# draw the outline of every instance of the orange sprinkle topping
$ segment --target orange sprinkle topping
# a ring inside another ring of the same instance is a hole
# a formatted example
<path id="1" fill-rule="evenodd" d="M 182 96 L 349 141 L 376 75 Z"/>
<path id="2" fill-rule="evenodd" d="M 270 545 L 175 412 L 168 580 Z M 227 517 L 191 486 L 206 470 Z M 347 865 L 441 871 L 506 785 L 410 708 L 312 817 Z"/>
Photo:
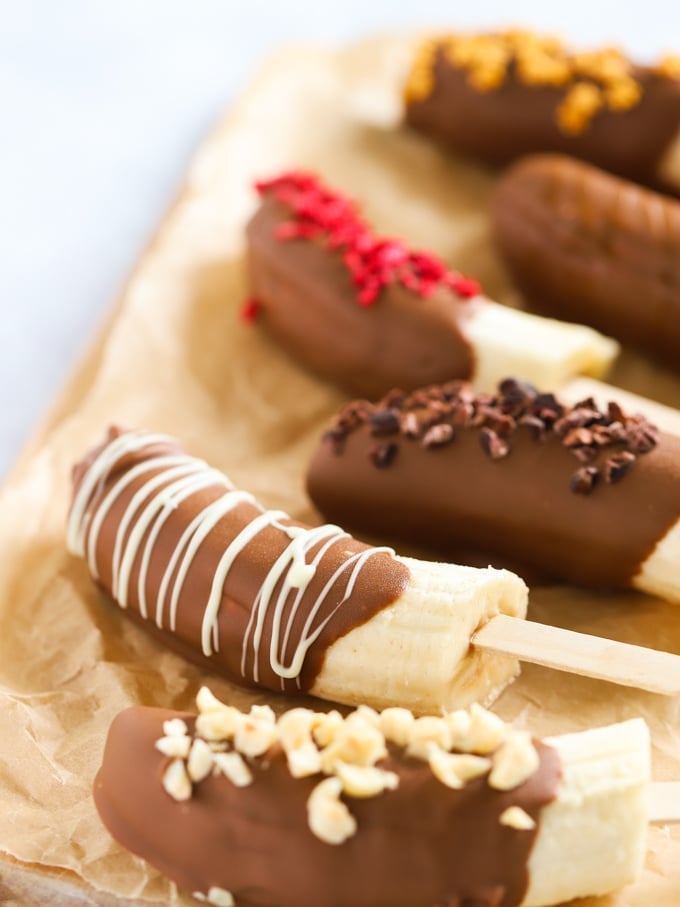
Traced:
<path id="1" fill-rule="evenodd" d="M 542 36 L 526 30 L 516 29 L 498 33 L 446 36 L 426 42 L 417 52 L 404 92 L 406 102 L 421 101 L 430 96 L 435 87 L 434 66 L 440 53 L 456 69 L 465 71 L 469 83 L 480 93 L 499 89 L 511 74 L 526 85 L 564 88 L 565 94 L 556 111 L 556 120 L 561 131 L 573 135 L 582 132 L 601 109 L 624 111 L 634 107 L 642 100 L 642 86 L 635 76 L 635 68 L 619 48 L 609 47 L 574 54 L 569 52 L 561 40 L 554 36 Z M 652 70 L 659 78 L 680 79 L 680 55 L 666 55 Z"/>

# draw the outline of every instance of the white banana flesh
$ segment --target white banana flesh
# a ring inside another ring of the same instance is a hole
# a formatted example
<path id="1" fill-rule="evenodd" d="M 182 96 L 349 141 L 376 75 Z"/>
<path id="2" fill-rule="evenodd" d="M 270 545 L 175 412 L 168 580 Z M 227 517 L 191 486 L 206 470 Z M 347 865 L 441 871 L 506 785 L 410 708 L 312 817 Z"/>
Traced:
<path id="1" fill-rule="evenodd" d="M 444 709 L 461 708 L 476 702 L 488 704 L 520 673 L 517 658 L 484 651 L 469 645 L 474 632 L 494 616 L 501 614 L 522 618 L 526 615 L 528 591 L 523 581 L 510 571 L 491 568 L 483 569 L 423 561 L 399 557 L 411 571 L 409 585 L 397 601 L 332 644 L 327 651 L 323 666 L 311 691 L 314 695 L 348 704 L 364 703 L 378 709 L 398 704 L 415 712 L 439 714 Z"/>
<path id="2" fill-rule="evenodd" d="M 657 544 L 652 553 L 644 562 L 638 573 L 633 580 L 634 587 L 644 592 L 664 599 L 675 604 L 680 604 L 680 519 L 675 524 Z"/>
<path id="3" fill-rule="evenodd" d="M 557 387 L 576 375 L 588 375 L 596 378 L 604 375 L 619 352 L 618 343 L 590 328 L 533 315 L 485 299 L 485 303 L 465 324 L 465 334 L 474 345 L 476 361 L 473 383 L 478 390 L 492 393 L 501 377 L 514 376 L 524 379 L 541 388 Z"/>
<path id="4" fill-rule="evenodd" d="M 643 719 L 635 719 L 615 725 L 547 739 L 546 743 L 557 749 L 561 757 L 563 773 L 557 798 L 542 811 L 537 838 L 529 862 L 529 887 L 522 907 L 546 907 L 580 897 L 606 894 L 634 881 L 641 871 L 646 845 L 648 787 L 650 775 L 649 732 Z"/>

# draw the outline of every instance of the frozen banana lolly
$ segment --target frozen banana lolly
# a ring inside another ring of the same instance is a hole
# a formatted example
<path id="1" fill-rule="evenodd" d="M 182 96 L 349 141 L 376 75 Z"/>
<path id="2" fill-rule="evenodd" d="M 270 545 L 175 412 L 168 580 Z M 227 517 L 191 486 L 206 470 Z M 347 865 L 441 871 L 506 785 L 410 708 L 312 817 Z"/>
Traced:
<path id="1" fill-rule="evenodd" d="M 226 907 L 431 907 L 436 904 L 475 907 L 545 907 L 583 896 L 609 893 L 637 879 L 646 848 L 650 767 L 648 730 L 642 719 L 539 741 L 478 706 L 433 717 L 416 718 L 405 708 L 390 708 L 379 713 L 363 705 L 347 716 L 295 708 L 276 718 L 269 706 L 254 706 L 248 715 L 221 703 L 204 687 L 197 697 L 199 715 L 136 707 L 119 714 L 111 728 L 93 793 L 100 817 L 114 838 L 206 903 Z"/>
<path id="2" fill-rule="evenodd" d="M 566 633 L 526 622 L 527 588 L 512 572 L 426 562 L 396 556 L 391 549 L 364 545 L 334 524 L 306 528 L 282 512 L 264 510 L 249 493 L 236 489 L 223 474 L 185 453 L 172 438 L 148 433 L 111 431 L 105 442 L 76 467 L 67 539 L 71 552 L 85 558 L 92 576 L 130 616 L 181 654 L 236 682 L 278 691 L 303 692 L 348 704 L 365 703 L 380 707 L 401 704 L 421 713 L 492 700 L 518 672 L 517 656 L 543 663 L 544 637 L 532 645 L 533 634 Z M 572 633 L 556 666 L 660 692 L 680 692 L 680 658 Z M 619 666 L 603 669 L 603 656 L 595 649 L 573 661 L 587 641 L 607 647 L 609 660 L 620 654 Z M 524 628 L 520 653 L 515 639 L 506 656 L 498 639 L 518 625 Z M 486 643 L 474 636 L 481 628 L 487 634 Z"/>
<path id="3" fill-rule="evenodd" d="M 450 270 L 431 253 L 411 250 L 401 240 L 376 236 L 359 215 L 356 204 L 309 174 L 294 172 L 257 184 L 262 203 L 247 228 L 250 299 L 243 311 L 248 318 L 253 319 L 301 364 L 353 394 L 376 399 L 396 385 L 410 391 L 429 383 L 458 378 L 471 379 L 479 389 L 489 390 L 506 374 L 521 373 L 534 382 L 556 386 L 576 375 L 601 376 L 619 351 L 616 343 L 591 329 L 530 315 L 500 305 L 484 297 L 477 282 Z"/>
<path id="4" fill-rule="evenodd" d="M 375 405 L 360 401 L 346 405 L 321 443 L 308 469 L 308 491 L 324 517 L 338 520 L 355 530 L 427 545 L 440 549 L 462 544 L 543 569 L 553 577 L 586 586 L 624 589 L 633 587 L 680 604 L 680 437 L 660 432 L 644 416 L 627 414 L 616 402 L 602 408 L 590 397 L 570 405 L 519 380 L 505 379 L 494 395 L 476 394 L 462 382 L 433 386 L 408 395 L 395 391 Z"/>

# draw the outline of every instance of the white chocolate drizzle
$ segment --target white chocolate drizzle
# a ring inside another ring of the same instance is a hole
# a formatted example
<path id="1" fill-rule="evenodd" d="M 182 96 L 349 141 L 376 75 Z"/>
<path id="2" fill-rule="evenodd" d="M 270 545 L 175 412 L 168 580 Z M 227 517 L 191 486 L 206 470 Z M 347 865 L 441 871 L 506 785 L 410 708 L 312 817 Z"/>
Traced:
<path id="1" fill-rule="evenodd" d="M 260 511 L 227 544 L 214 571 L 201 622 L 201 650 L 207 658 L 219 650 L 219 613 L 226 583 L 236 560 L 265 528 L 284 533 L 289 542 L 270 567 L 253 601 L 241 648 L 241 675 L 247 677 L 249 652 L 253 657 L 252 676 L 256 683 L 260 681 L 260 660 L 265 625 L 272 624 L 268 658 L 272 672 L 281 678 L 282 689 L 286 679 L 299 679 L 308 652 L 328 623 L 350 597 L 365 563 L 378 553 L 395 554 L 389 547 L 369 548 L 345 557 L 301 616 L 302 598 L 320 563 L 332 547 L 350 536 L 333 524 L 310 529 L 281 523 L 290 518 L 282 511 L 265 511 L 249 493 L 235 489 L 226 477 L 199 459 L 166 450 L 172 443 L 168 436 L 132 431 L 111 440 L 87 468 L 75 496 L 68 523 L 68 544 L 70 552 L 86 557 L 92 577 L 98 578 L 97 547 L 104 522 L 133 483 L 138 482 L 118 522 L 111 558 L 112 595 L 122 608 L 128 607 L 133 567 L 140 563 L 136 587 L 140 616 L 149 619 L 149 607 L 160 630 L 165 622 L 174 633 L 185 580 L 203 544 L 224 517 L 243 503 Z M 155 602 L 147 601 L 147 577 L 157 541 L 167 520 L 180 504 L 200 492 L 223 487 L 223 493 L 203 506 L 183 531 L 164 567 Z M 126 469 L 96 505 L 90 507 L 93 496 L 99 493 L 121 459 L 132 453 L 140 453 L 140 461 Z M 166 449 L 154 455 L 144 449 L 160 444 Z M 322 619 L 320 615 L 333 593 L 333 606 Z M 305 620 L 291 645 L 294 626 Z M 343 590 L 334 589 L 339 581 L 345 581 Z"/>

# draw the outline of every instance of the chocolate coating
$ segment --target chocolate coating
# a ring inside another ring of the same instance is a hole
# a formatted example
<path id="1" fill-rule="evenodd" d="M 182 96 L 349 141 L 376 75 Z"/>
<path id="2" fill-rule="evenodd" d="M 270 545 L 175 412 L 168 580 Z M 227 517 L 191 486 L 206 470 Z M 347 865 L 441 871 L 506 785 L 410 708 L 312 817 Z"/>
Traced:
<path id="1" fill-rule="evenodd" d="M 561 156 L 535 156 L 518 162 L 500 180 L 493 199 L 492 213 L 497 243 L 516 282 L 531 309 L 560 318 L 589 324 L 624 342 L 641 348 L 680 371 L 680 203 L 612 176 L 585 164 Z"/>
<path id="2" fill-rule="evenodd" d="M 309 830 L 305 803 L 321 776 L 292 779 L 278 744 L 259 759 L 248 761 L 254 776 L 253 784 L 239 789 L 222 776 L 210 776 L 195 787 L 192 799 L 178 804 L 161 787 L 161 777 L 168 760 L 153 748 L 166 719 L 185 715 L 157 709 L 131 708 L 119 715 L 112 724 L 94 790 L 96 806 L 106 827 L 119 842 L 151 863 L 185 890 L 206 892 L 211 885 L 232 892 L 237 907 L 427 907 L 456 904 L 462 907 L 513 907 L 520 904 L 528 885 L 527 864 L 537 830 L 516 830 L 498 822 L 504 809 L 517 804 L 539 823 L 541 809 L 555 798 L 561 772 L 557 751 L 536 742 L 541 767 L 522 785 L 506 793 L 490 788 L 484 776 L 469 782 L 460 790 L 452 790 L 436 780 L 427 763 L 394 750 L 379 766 L 399 773 L 399 788 L 367 799 L 344 798 L 357 821 L 357 833 L 340 845 L 325 844 Z"/>
<path id="3" fill-rule="evenodd" d="M 395 385 L 411 390 L 426 383 L 473 375 L 475 354 L 464 332 L 465 322 L 482 302 L 478 299 L 462 300 L 447 287 L 439 286 L 426 299 L 396 283 L 383 288 L 374 305 L 362 306 L 341 253 L 324 248 L 318 240 L 299 239 L 282 241 L 275 236 L 276 227 L 292 218 L 289 209 L 272 198 L 266 198 L 247 227 L 249 273 L 251 292 L 259 304 L 258 323 L 299 362 L 309 369 L 355 395 L 377 399 Z"/>
<path id="4" fill-rule="evenodd" d="M 556 120 L 556 111 L 565 94 L 563 87 L 527 85 L 518 78 L 512 65 L 504 83 L 495 89 L 483 93 L 470 84 L 466 70 L 451 65 L 443 49 L 439 47 L 434 65 L 434 87 L 429 97 L 406 104 L 405 117 L 408 124 L 440 141 L 449 148 L 493 165 L 504 165 L 523 155 L 535 152 L 557 152 L 585 160 L 611 172 L 643 184 L 677 193 L 680 186 L 663 186 L 658 173 L 660 163 L 680 129 L 680 81 L 659 77 L 645 67 L 634 67 L 633 74 L 643 91 L 640 103 L 628 110 L 601 110 L 582 132 L 572 136 L 560 130 Z"/>
<path id="5" fill-rule="evenodd" d="M 580 462 L 556 435 L 538 441 L 532 426 L 519 424 L 507 443 L 484 428 L 455 426 L 453 440 L 443 445 L 424 446 L 421 439 L 397 434 L 390 439 L 397 448 L 390 466 L 377 469 L 370 454 L 377 441 L 368 423 L 360 422 L 337 444 L 324 439 L 312 459 L 307 474 L 308 493 L 324 516 L 339 520 L 359 531 L 429 546 L 436 551 L 461 543 L 536 566 L 557 578 L 589 586 L 626 589 L 655 546 L 680 517 L 680 438 L 662 434 L 655 448 L 640 456 L 619 482 L 600 480 L 591 494 L 574 493 L 574 478 Z M 598 453 L 584 469 L 601 468 L 609 453 Z M 444 416 L 442 421 L 455 422 L 453 417 Z"/>
<path id="6" fill-rule="evenodd" d="M 163 630 L 155 627 L 156 603 L 163 576 L 187 527 L 209 505 L 223 496 L 226 488 L 215 483 L 186 498 L 172 510 L 159 532 L 150 557 L 145 586 L 150 615 L 145 619 L 140 613 L 138 583 L 144 545 L 153 527 L 153 522 L 143 533 L 131 570 L 127 613 L 155 635 L 206 668 L 239 683 L 254 684 L 274 690 L 309 690 L 321 668 L 328 646 L 398 598 L 409 580 L 408 568 L 389 554 L 378 552 L 365 561 L 350 595 L 321 631 L 307 653 L 299 678 L 283 680 L 272 668 L 269 655 L 273 624 L 272 608 L 267 610 L 262 629 L 262 642 L 257 659 L 249 645 L 244 674 L 241 669 L 243 642 L 256 595 L 272 566 L 291 541 L 283 530 L 266 525 L 238 554 L 224 582 L 218 616 L 219 648 L 209 656 L 202 653 L 201 632 L 203 617 L 217 565 L 230 542 L 263 511 L 253 504 L 244 501 L 224 515 L 201 543 L 188 570 L 179 597 L 175 632 L 168 629 L 168 596 L 163 617 Z M 118 496 L 103 521 L 96 545 L 97 582 L 109 595 L 113 595 L 113 558 L 117 533 L 132 498 L 150 478 L 163 473 L 160 466 L 132 480 Z M 319 562 L 316 572 L 305 587 L 286 650 L 289 654 L 300 637 L 311 605 L 339 566 L 355 553 L 365 551 L 370 547 L 349 537 L 331 545 Z M 96 514 L 117 480 L 152 456 L 184 454 L 179 445 L 170 440 L 146 445 L 138 451 L 121 456 L 94 490 L 85 512 L 87 542 Z M 348 575 L 344 574 L 332 583 L 314 626 L 329 616 L 346 592 Z M 74 496 L 95 456 L 112 440 L 125 434 L 113 429 L 107 441 L 74 469 Z M 289 614 L 297 588 L 286 595 L 283 615 Z M 132 519 L 122 539 L 126 542 L 136 523 Z M 274 587 L 273 598 L 277 597 L 283 582 L 282 576 Z M 287 518 L 280 519 L 283 526 L 302 526 Z M 139 504 L 138 512 L 150 499 L 151 492 Z M 319 543 L 309 553 L 310 558 L 319 550 Z M 178 563 L 170 576 L 177 576 Z"/>

